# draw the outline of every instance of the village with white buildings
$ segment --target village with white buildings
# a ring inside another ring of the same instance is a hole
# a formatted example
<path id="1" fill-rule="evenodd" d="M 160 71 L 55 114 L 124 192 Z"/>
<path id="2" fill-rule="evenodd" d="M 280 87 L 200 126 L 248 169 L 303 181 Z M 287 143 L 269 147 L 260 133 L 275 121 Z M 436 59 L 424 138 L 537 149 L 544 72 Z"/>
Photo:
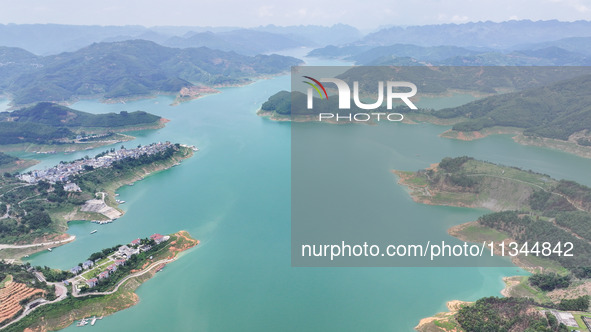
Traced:
<path id="1" fill-rule="evenodd" d="M 40 181 L 45 181 L 54 184 L 58 182 L 65 183 L 64 188 L 67 191 L 78 191 L 81 189 L 74 183 L 68 183 L 71 177 L 84 171 L 87 170 L 111 166 L 114 162 L 128 158 L 137 158 L 143 155 L 150 155 L 162 152 L 173 145 L 168 141 L 164 143 L 160 142 L 131 149 L 122 148 L 101 154 L 94 158 L 87 158 L 79 159 L 69 163 L 61 163 L 54 167 L 42 170 L 36 170 L 16 176 L 21 180 L 31 184 L 37 183 Z"/>
<path id="2" fill-rule="evenodd" d="M 112 253 L 105 257 L 94 261 L 88 260 L 70 269 L 75 276 L 65 281 L 64 284 L 72 284 L 73 291 L 77 293 L 84 288 L 93 288 L 97 286 L 101 280 L 109 278 L 121 266 L 126 264 L 131 257 L 140 253 L 149 251 L 153 247 L 148 243 L 138 238 L 127 245 L 120 246 Z M 152 240 L 155 245 L 168 241 L 171 236 L 165 236 L 156 233 L 150 236 L 148 240 Z"/>

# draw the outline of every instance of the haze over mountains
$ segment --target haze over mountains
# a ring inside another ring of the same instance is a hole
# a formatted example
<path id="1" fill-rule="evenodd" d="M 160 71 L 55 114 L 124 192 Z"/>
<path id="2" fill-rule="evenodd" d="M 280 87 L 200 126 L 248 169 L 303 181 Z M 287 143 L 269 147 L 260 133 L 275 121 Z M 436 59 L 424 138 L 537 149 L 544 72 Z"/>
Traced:
<path id="1" fill-rule="evenodd" d="M 110 42 L 140 39 L 152 41 L 167 46 L 184 48 L 189 47 L 206 47 L 251 55 L 302 46 L 315 47 L 323 46 L 329 43 L 344 43 L 353 42 L 363 36 L 357 29 L 347 25 L 339 24 L 331 27 L 317 26 L 302 26 L 280 27 L 271 25 L 259 27 L 254 29 L 245 29 L 237 27 L 164 27 L 122 26 L 84 26 L 49 24 L 26 24 L 22 25 L 10 24 L 6 25 L 0 24 L 0 45 L 22 48 L 37 55 L 45 55 L 56 54 L 67 51 L 74 51 L 96 42 Z"/>
<path id="2" fill-rule="evenodd" d="M 413 66 L 435 65 L 476 66 L 484 65 L 585 66 L 591 65 L 591 21 L 568 22 L 523 20 L 497 23 L 485 22 L 385 28 L 364 36 L 356 28 L 341 24 L 329 27 L 317 26 L 300 26 L 282 27 L 270 25 L 247 29 L 230 27 L 161 27 L 123 26 L 74 26 L 50 24 L 14 25 L 0 25 L 0 93 L 11 97 L 13 105 L 31 104 L 42 101 L 67 102 L 82 97 L 125 98 L 160 93 L 178 93 L 181 89 L 195 85 L 216 86 L 243 84 L 255 77 L 283 72 L 302 62 L 294 58 L 268 54 L 281 50 L 305 47 L 319 47 L 309 53 L 319 57 L 342 58 L 360 65 L 390 65 Z"/>
<path id="3" fill-rule="evenodd" d="M 587 21 L 566 22 L 552 21 L 535 21 L 523 20 L 497 23 L 493 22 L 485 22 L 402 27 L 391 27 L 369 34 L 353 43 L 329 45 L 310 52 L 311 56 L 342 58 L 352 61 L 360 65 L 489 65 L 591 65 L 591 22 Z"/>

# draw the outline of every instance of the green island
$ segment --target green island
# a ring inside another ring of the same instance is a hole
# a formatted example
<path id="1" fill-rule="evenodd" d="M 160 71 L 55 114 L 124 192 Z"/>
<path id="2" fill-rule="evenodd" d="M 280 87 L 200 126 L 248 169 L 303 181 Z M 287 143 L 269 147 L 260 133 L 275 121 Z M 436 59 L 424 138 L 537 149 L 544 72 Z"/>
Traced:
<path id="1" fill-rule="evenodd" d="M 420 331 L 502 331 L 514 329 L 532 331 L 570 331 L 571 327 L 586 330 L 584 322 L 591 314 L 589 310 L 589 292 L 591 285 L 591 231 L 591 188 L 566 180 L 556 180 L 546 175 L 524 170 L 514 167 L 498 165 L 465 157 L 447 158 L 427 169 L 415 172 L 394 171 L 399 177 L 400 183 L 408 187 L 414 201 L 426 204 L 484 208 L 494 211 L 481 217 L 476 221 L 452 227 L 448 232 L 463 241 L 472 242 L 493 241 L 507 244 L 515 242 L 528 245 L 531 253 L 542 251 L 542 247 L 535 249 L 535 243 L 552 243 L 551 254 L 546 257 L 521 252 L 511 259 L 515 264 L 532 273 L 532 275 L 505 278 L 506 287 L 502 293 L 506 298 L 484 298 L 472 303 L 456 301 L 447 304 L 450 311 L 422 320 L 416 329 Z M 572 257 L 558 255 L 555 246 L 558 242 L 571 242 L 574 248 Z M 495 254 L 500 255 L 499 248 L 495 247 Z"/>
<path id="2" fill-rule="evenodd" d="M 421 85 L 421 93 L 434 96 L 444 96 L 459 92 L 465 92 L 477 95 L 479 99 L 457 107 L 438 110 L 426 109 L 411 110 L 406 107 L 400 106 L 388 111 L 383 106 L 371 112 L 391 112 L 403 114 L 405 123 L 426 122 L 453 127 L 440 135 L 450 139 L 473 140 L 496 134 L 511 134 L 516 142 L 523 144 L 547 147 L 591 158 L 591 99 L 586 88 L 591 82 L 591 75 L 582 73 L 575 77 L 568 77 L 574 73 L 567 71 L 561 72 L 554 77 L 543 71 L 515 72 L 505 78 L 498 68 L 489 69 L 491 76 L 483 82 L 477 82 L 467 74 L 475 75 L 472 69 L 455 69 L 459 73 L 445 72 L 435 76 L 407 67 L 401 67 L 400 79 L 407 80 Z M 318 113 L 341 113 L 334 97 L 322 102 L 315 102 L 314 110 L 306 110 L 306 96 L 299 92 L 280 91 L 269 98 L 256 114 L 278 121 L 318 122 Z M 388 76 L 383 73 L 360 68 L 354 68 L 341 75 L 345 80 L 387 80 Z M 352 101 L 352 107 L 346 113 L 368 112 L 357 108 Z M 445 74 L 456 75 L 453 80 L 447 83 Z M 525 74 L 532 75 L 532 80 L 523 80 Z M 432 72 L 428 68 L 421 70 Z M 369 96 L 367 91 L 363 96 Z"/>
<path id="3" fill-rule="evenodd" d="M 6 331 L 41 331 L 63 329 L 79 319 L 78 326 L 93 325 L 105 316 L 130 307 L 140 301 L 134 292 L 137 287 L 163 269 L 165 265 L 177 259 L 180 253 L 199 244 L 198 240 L 193 239 L 186 230 L 165 236 L 156 234 L 144 239 L 136 239 L 125 245 L 118 245 L 92 254 L 87 260 L 67 271 L 56 270 L 45 267 L 32 267 L 28 263 L 23 265 L 0 263 L 0 300 L 0 326 Z"/>
<path id="4" fill-rule="evenodd" d="M 366 113 L 367 111 L 356 106 L 355 103 L 351 102 L 351 108 L 346 110 L 339 110 L 338 105 L 338 99 L 332 98 L 324 102 L 320 102 L 319 98 L 314 98 L 316 106 L 311 110 L 307 109 L 306 104 L 307 96 L 299 91 L 290 92 L 286 91 L 281 91 L 268 98 L 266 102 L 262 104 L 261 108 L 257 111 L 257 115 L 269 118 L 276 121 L 284 121 L 309 122 L 318 121 L 318 115 L 321 113 L 336 113 L 344 116 L 349 114 Z M 388 111 L 385 106 L 381 106 L 371 112 L 390 113 L 404 113 L 408 112 L 407 107 L 400 105 Z M 338 123 L 335 121 L 329 120 L 328 123 Z M 292 108 L 292 102 L 296 105 Z"/>
<path id="5" fill-rule="evenodd" d="M 0 112 L 0 151 L 6 152 L 15 151 L 22 151 L 42 153 L 68 152 L 91 149 L 102 146 L 131 140 L 134 138 L 121 132 L 162 128 L 167 120 L 155 115 L 141 111 L 100 114 L 92 114 L 76 110 L 53 103 L 41 102 L 29 107 L 25 107 L 11 112 Z M 0 159 L 0 172 L 12 172 L 32 166 L 37 162 L 30 160 L 10 159 L 4 153 Z"/>
<path id="6" fill-rule="evenodd" d="M 32 253 L 71 241 L 73 237 L 67 237 L 67 222 L 73 220 L 90 220 L 98 223 L 111 222 L 124 213 L 116 207 L 123 202 L 117 199 L 115 192 L 121 186 L 133 183 L 152 173 L 178 165 L 183 160 L 192 156 L 196 148 L 179 144 L 164 142 L 128 149 L 123 148 L 107 150 L 92 158 L 88 157 L 70 162 L 63 162 L 53 168 L 16 175 L 5 173 L 0 178 L 0 232 L 0 242 L 9 244 L 0 244 L 0 259 L 14 260 Z"/>

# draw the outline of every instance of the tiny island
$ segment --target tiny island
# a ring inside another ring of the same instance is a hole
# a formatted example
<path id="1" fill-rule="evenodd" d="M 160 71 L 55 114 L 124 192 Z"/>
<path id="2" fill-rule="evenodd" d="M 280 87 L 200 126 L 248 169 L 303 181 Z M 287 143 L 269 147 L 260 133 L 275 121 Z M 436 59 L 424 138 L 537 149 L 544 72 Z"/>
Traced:
<path id="1" fill-rule="evenodd" d="M 589 290 L 591 286 L 591 231 L 591 188 L 566 180 L 555 180 L 547 175 L 512 167 L 493 164 L 468 157 L 446 158 L 426 169 L 415 172 L 393 171 L 399 178 L 399 182 L 408 187 L 414 201 L 425 204 L 483 208 L 494 211 L 482 216 L 476 221 L 452 227 L 449 231 L 451 235 L 468 242 L 494 241 L 498 243 L 528 243 L 531 247 L 536 242 L 560 243 L 571 242 L 575 248 L 573 257 L 554 255 L 544 257 L 522 253 L 512 258 L 513 263 L 530 272 L 530 276 L 516 276 L 505 279 L 506 287 L 502 292 L 503 298 L 492 297 L 481 299 L 473 303 L 458 301 L 448 303 L 449 312 L 423 319 L 415 329 L 422 331 L 481 331 L 491 324 L 510 330 L 517 327 L 540 326 L 539 331 L 568 331 L 591 324 L 591 314 L 589 310 Z"/>

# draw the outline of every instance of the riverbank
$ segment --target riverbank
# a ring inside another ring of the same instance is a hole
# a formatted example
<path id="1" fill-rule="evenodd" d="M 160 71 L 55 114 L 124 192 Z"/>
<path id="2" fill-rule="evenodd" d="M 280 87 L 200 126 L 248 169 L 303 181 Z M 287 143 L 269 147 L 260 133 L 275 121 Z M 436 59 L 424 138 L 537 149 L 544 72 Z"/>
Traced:
<path id="1" fill-rule="evenodd" d="M 87 135 L 107 135 L 104 137 L 100 137 L 94 140 L 89 140 L 85 141 L 77 139 L 68 143 L 50 144 L 25 143 L 0 145 L 0 152 L 14 152 L 19 151 L 42 154 L 65 153 L 69 153 L 79 151 L 95 149 L 103 146 L 121 143 L 135 139 L 133 136 L 121 133 L 133 131 L 162 129 L 169 120 L 162 118 L 154 123 L 110 128 L 92 127 L 87 127 L 79 130 L 85 131 Z"/>
<path id="2" fill-rule="evenodd" d="M 583 146 L 578 144 L 575 138 L 569 138 L 569 140 L 563 140 L 541 137 L 525 136 L 523 133 L 523 129 L 512 127 L 492 127 L 490 128 L 485 128 L 479 131 L 465 132 L 452 130 L 450 129 L 442 133 L 440 136 L 445 138 L 469 141 L 480 139 L 492 135 L 512 135 L 512 139 L 519 144 L 547 148 L 567 152 L 585 158 L 591 158 L 591 146 Z M 426 122 L 434 123 L 435 122 L 427 121 Z"/>
<path id="3" fill-rule="evenodd" d="M 399 183 L 407 187 L 413 200 L 424 204 L 479 208 L 486 208 L 492 211 L 505 211 L 484 215 L 479 220 L 454 226 L 447 230 L 450 235 L 466 242 L 477 243 L 495 243 L 494 252 L 496 256 L 508 256 L 507 252 L 502 252 L 500 244 L 504 244 L 504 248 L 510 248 L 510 243 L 533 241 L 556 243 L 556 239 L 567 242 L 588 241 L 585 234 L 581 236 L 577 231 L 581 226 L 576 222 L 569 219 L 575 210 L 579 219 L 590 213 L 586 200 L 578 197 L 584 197 L 591 189 L 572 182 L 555 180 L 546 175 L 476 160 L 466 157 L 447 158 L 425 170 L 415 172 L 393 171 L 399 178 Z M 505 286 L 500 295 L 507 297 L 529 298 L 540 304 L 558 303 L 566 299 L 574 299 L 588 294 L 591 289 L 591 279 L 587 276 L 579 275 L 576 267 L 562 266 L 560 257 L 542 257 L 533 253 L 529 255 L 519 250 L 518 255 L 510 255 L 512 263 L 528 272 L 564 276 L 573 276 L 572 282 L 564 288 L 545 291 L 531 285 L 528 276 L 516 276 L 504 278 Z M 420 331 L 456 331 L 461 330 L 454 317 L 458 310 L 448 311 L 422 320 L 416 329 Z"/>
<path id="4" fill-rule="evenodd" d="M 441 312 L 431 317 L 424 318 L 420 320 L 419 324 L 414 329 L 421 332 L 430 332 L 453 331 L 460 331 L 460 327 L 458 323 L 454 320 L 454 316 L 463 306 L 471 304 L 473 302 L 468 302 L 456 300 L 453 300 L 446 303 L 448 310 L 447 312 Z"/>
<path id="5" fill-rule="evenodd" d="M 181 145 L 178 150 L 169 159 L 154 162 L 147 165 L 138 166 L 124 172 L 117 176 L 112 177 L 108 177 L 108 181 L 101 183 L 102 192 L 101 197 L 106 205 L 117 210 L 122 216 L 125 212 L 117 207 L 121 204 L 117 202 L 115 194 L 118 189 L 125 185 L 132 185 L 136 182 L 141 180 L 157 172 L 164 171 L 177 165 L 185 159 L 192 157 L 194 153 L 193 149 Z M 81 206 L 71 211 L 59 211 L 51 216 L 65 222 L 75 220 L 107 220 L 108 218 L 92 212 L 87 212 L 81 211 Z"/>
<path id="6" fill-rule="evenodd" d="M 179 254 L 198 245 L 199 241 L 191 237 L 187 231 L 180 231 L 170 235 L 169 243 L 162 249 L 155 253 L 151 264 L 139 271 L 135 271 L 118 283 L 112 293 L 105 295 L 90 294 L 76 297 L 71 295 L 71 287 L 69 287 L 69 296 L 62 301 L 40 307 L 18 322 L 8 327 L 5 331 L 51 331 L 65 328 L 80 319 L 94 316 L 99 317 L 107 316 L 130 307 L 138 303 L 140 299 L 135 291 L 139 286 L 151 278 L 167 264 L 178 259 Z"/>
<path id="7" fill-rule="evenodd" d="M 131 185 L 154 173 L 168 169 L 193 156 L 194 150 L 190 147 L 179 145 L 171 145 L 172 154 L 164 159 L 153 160 L 146 163 L 124 165 L 115 169 L 111 167 L 98 168 L 76 176 L 79 185 L 83 188 L 82 192 L 76 192 L 68 194 L 68 199 L 60 202 L 50 202 L 45 199 L 41 201 L 51 220 L 50 224 L 37 232 L 45 234 L 29 233 L 13 238 L 17 241 L 23 241 L 27 244 L 46 243 L 63 239 L 68 229 L 68 222 L 74 220 L 103 220 L 112 219 L 98 212 L 81 211 L 86 204 L 80 204 L 86 201 L 99 202 L 116 213 L 118 218 L 125 212 L 118 208 L 119 203 L 115 196 L 115 192 L 124 185 Z M 0 250 L 0 259 L 17 260 L 24 256 L 50 248 L 51 244 L 41 246 L 12 247 Z M 44 194 L 37 191 L 39 187 L 21 182 L 14 184 L 7 185 L 6 191 L 31 189 L 22 193 L 26 197 L 19 202 L 31 199 L 37 199 Z M 70 201 L 71 195 L 76 195 L 75 201 Z M 7 243 L 15 244 L 11 240 L 7 238 Z M 18 206 L 18 202 L 13 204 L 14 206 Z"/>
<path id="8" fill-rule="evenodd" d="M 1 166 L 0 167 L 0 173 L 8 172 L 9 173 L 13 173 L 33 166 L 39 163 L 39 161 L 32 159 L 19 159 L 15 161 Z"/>

